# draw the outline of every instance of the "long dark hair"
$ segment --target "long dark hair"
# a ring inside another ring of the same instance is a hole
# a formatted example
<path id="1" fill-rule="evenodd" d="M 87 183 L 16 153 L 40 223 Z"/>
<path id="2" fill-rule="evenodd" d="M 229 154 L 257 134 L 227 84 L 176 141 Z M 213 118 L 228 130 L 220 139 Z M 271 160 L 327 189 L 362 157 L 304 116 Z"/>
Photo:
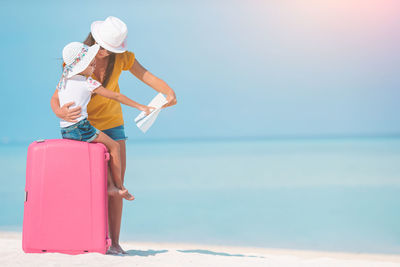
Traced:
<path id="1" fill-rule="evenodd" d="M 107 86 L 113 70 L 115 61 L 115 53 L 113 53 L 109 51 L 109 54 L 110 52 L 108 63 L 106 69 L 104 80 L 100 81 L 105 88 Z M 85 45 L 91 46 L 95 44 L 96 43 L 91 33 L 90 32 L 84 42 Z M 100 78 L 98 77 L 97 77 L 98 79 Z"/>

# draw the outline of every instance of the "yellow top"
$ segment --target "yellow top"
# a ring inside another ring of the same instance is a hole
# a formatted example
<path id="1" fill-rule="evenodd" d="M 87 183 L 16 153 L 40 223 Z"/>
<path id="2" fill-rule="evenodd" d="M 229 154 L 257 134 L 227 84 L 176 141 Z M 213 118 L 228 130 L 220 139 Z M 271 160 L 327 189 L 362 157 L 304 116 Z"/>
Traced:
<path id="1" fill-rule="evenodd" d="M 91 99 L 87 107 L 88 117 L 89 122 L 96 128 L 102 131 L 108 129 L 123 125 L 124 124 L 121 106 L 120 102 L 95 94 L 93 94 Z M 130 69 L 134 63 L 135 57 L 134 53 L 127 51 L 123 53 L 119 53 L 115 55 L 115 61 L 113 70 L 106 89 L 116 92 L 120 92 L 118 81 L 120 75 L 123 69 L 125 71 Z M 96 79 L 93 73 L 92 77 Z"/>

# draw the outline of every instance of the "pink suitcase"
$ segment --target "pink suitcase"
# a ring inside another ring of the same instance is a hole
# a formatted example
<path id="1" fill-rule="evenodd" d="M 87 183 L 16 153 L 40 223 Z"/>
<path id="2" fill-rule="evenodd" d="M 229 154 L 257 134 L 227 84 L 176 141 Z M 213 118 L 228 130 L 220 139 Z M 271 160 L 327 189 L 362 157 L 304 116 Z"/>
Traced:
<path id="1" fill-rule="evenodd" d="M 111 244 L 108 237 L 107 178 L 107 163 L 110 157 L 104 144 L 84 142 L 64 139 L 34 141 L 28 148 L 27 162 L 22 244 L 23 250 L 27 253 L 56 252 L 71 254 L 79 254 L 87 252 L 97 252 L 105 254 Z"/>

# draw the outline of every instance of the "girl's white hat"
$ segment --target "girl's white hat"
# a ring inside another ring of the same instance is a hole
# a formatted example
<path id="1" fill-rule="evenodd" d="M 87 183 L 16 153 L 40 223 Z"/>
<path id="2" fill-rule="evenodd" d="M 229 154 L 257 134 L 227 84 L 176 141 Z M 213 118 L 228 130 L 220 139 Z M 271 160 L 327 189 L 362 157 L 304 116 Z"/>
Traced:
<path id="1" fill-rule="evenodd" d="M 116 53 L 122 53 L 126 51 L 127 36 L 128 30 L 126 24 L 118 18 L 112 16 L 108 16 L 104 21 L 96 21 L 91 24 L 91 31 L 92 35 L 96 42 L 102 47 L 109 51 Z"/>
<path id="2" fill-rule="evenodd" d="M 64 47 L 62 54 L 63 54 L 63 58 L 65 65 L 63 71 L 62 77 L 57 87 L 58 91 L 65 88 L 65 80 L 85 70 L 89 65 L 96 55 L 100 47 L 98 44 L 96 44 L 90 47 L 82 43 L 78 42 L 71 42 Z"/>

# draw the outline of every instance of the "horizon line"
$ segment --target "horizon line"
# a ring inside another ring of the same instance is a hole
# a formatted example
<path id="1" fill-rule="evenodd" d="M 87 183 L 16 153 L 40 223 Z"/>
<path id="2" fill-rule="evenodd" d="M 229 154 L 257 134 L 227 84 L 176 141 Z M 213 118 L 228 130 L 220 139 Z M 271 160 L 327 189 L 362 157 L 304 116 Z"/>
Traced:
<path id="1" fill-rule="evenodd" d="M 158 138 L 160 137 L 150 138 L 128 139 L 128 142 L 138 143 L 143 142 L 147 143 L 156 142 L 174 142 L 178 143 L 191 142 L 229 142 L 258 141 L 265 141 L 282 140 L 280 141 L 288 140 L 286 141 L 295 140 L 318 140 L 361 139 L 395 139 L 400 138 L 400 133 L 396 133 L 394 134 L 336 134 L 302 135 L 282 135 L 248 136 L 208 136 L 204 137 L 200 136 L 194 137 L 182 137 Z M 9 139 L 2 137 L 4 138 L 0 138 L 0 145 L 7 145 L 28 144 L 40 139 L 33 139 L 15 140 Z"/>

